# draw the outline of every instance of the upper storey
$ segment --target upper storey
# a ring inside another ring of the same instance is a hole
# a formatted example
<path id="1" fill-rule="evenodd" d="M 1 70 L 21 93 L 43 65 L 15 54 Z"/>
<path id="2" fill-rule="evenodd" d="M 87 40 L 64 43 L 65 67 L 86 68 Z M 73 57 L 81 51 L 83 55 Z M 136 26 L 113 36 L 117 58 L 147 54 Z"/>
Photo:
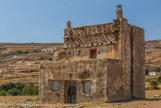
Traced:
<path id="1" fill-rule="evenodd" d="M 119 19 L 121 19 L 123 18 L 123 14 L 121 5 L 119 5 L 118 4 L 116 13 L 117 15 L 117 19 L 112 23 L 103 24 L 90 26 L 79 27 L 75 28 L 71 28 L 71 23 L 69 20 L 67 23 L 67 29 L 64 30 L 64 42 L 65 48 L 73 48 L 90 47 L 103 45 L 107 45 L 113 43 L 117 43 L 117 42 L 119 38 L 120 23 Z"/>
<path id="2" fill-rule="evenodd" d="M 87 47 L 103 45 L 114 43 L 116 43 L 118 40 L 119 27 L 117 25 L 119 24 L 114 23 L 102 24 L 98 25 L 88 26 L 73 28 L 68 28 L 71 27 L 70 22 L 67 22 L 67 29 L 64 30 L 64 40 L 65 46 L 66 48 L 79 47 Z"/>
<path id="3" fill-rule="evenodd" d="M 69 20 L 67 23 L 67 27 L 64 31 L 64 50 L 59 52 L 54 58 L 58 61 L 63 59 L 70 60 L 78 60 L 97 59 L 107 58 L 114 59 L 123 59 L 127 57 L 128 59 L 125 60 L 130 60 L 131 54 L 131 48 L 133 44 L 131 44 L 133 37 L 134 35 L 135 37 L 136 32 L 132 32 L 137 28 L 131 25 L 127 23 L 129 22 L 124 18 L 123 19 L 123 14 L 121 5 L 117 5 L 116 15 L 116 19 L 114 19 L 112 23 L 101 24 L 99 25 L 85 26 L 81 27 L 71 28 L 71 23 Z M 137 32 L 138 31 L 142 31 L 139 33 L 142 33 L 143 29 L 138 28 Z"/>

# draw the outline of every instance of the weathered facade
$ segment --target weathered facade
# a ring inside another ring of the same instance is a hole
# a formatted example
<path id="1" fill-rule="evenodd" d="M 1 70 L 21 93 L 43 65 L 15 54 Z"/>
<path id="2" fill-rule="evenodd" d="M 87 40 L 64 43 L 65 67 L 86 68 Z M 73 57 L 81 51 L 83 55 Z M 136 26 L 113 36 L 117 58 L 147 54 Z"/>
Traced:
<path id="1" fill-rule="evenodd" d="M 113 20 L 115 22 L 105 24 L 72 28 L 69 20 L 67 23 L 67 29 L 64 30 L 64 49 L 54 54 L 53 61 L 46 62 L 41 65 L 40 84 L 40 103 L 76 103 L 96 101 L 106 101 L 110 102 L 131 99 L 135 98 L 139 99 L 143 99 L 145 97 L 144 74 L 144 65 L 145 61 L 144 52 L 144 29 L 128 24 L 127 19 L 123 18 L 122 6 L 118 6 L 116 12 L 117 18 Z"/>

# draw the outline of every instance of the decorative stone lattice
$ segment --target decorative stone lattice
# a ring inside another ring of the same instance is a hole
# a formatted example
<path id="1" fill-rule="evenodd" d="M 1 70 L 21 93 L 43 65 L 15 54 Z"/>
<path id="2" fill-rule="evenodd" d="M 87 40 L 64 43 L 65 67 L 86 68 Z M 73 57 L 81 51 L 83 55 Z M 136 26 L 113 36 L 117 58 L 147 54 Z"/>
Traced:
<path id="1" fill-rule="evenodd" d="M 65 46 L 66 48 L 77 47 L 89 47 L 93 46 L 106 45 L 110 44 L 115 43 L 118 41 L 119 33 L 119 27 L 117 23 L 115 24 L 114 24 L 108 23 L 110 24 L 105 24 L 97 26 L 91 26 L 76 28 L 69 29 L 65 29 L 64 36 L 65 34 L 64 39 Z"/>

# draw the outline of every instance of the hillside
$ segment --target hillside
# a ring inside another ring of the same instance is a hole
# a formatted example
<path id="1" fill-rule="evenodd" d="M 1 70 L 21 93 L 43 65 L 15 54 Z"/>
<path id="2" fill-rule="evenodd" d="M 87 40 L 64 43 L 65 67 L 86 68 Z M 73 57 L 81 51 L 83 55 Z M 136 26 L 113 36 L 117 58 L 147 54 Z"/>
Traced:
<path id="1" fill-rule="evenodd" d="M 157 66 L 161 67 L 161 40 L 154 40 L 152 41 L 147 41 L 145 46 L 146 50 L 145 49 L 146 55 L 146 65 L 147 67 L 150 66 L 152 67 L 155 66 L 153 67 Z"/>
<path id="2" fill-rule="evenodd" d="M 62 43 L 44 44 L 33 43 L 27 44 L 22 44 L 4 43 L 0 43 L 0 84 L 2 84 L 10 82 L 15 82 L 32 83 L 38 86 L 39 76 L 40 67 L 40 63 L 41 63 L 47 60 L 52 60 L 52 59 L 54 52 L 60 50 L 63 46 L 63 44 Z M 149 67 L 156 67 L 160 66 L 161 68 L 161 40 L 157 40 L 153 41 L 147 41 L 145 46 L 146 50 L 146 66 Z"/>
<path id="3" fill-rule="evenodd" d="M 22 44 L 4 43 L 0 43 L 0 64 L 1 62 L 0 69 L 0 84 L 11 82 L 17 82 L 32 83 L 38 86 L 39 76 L 40 63 L 41 63 L 47 60 L 52 60 L 52 57 L 55 51 L 57 51 L 62 48 L 63 44 L 60 43 L 56 44 Z"/>

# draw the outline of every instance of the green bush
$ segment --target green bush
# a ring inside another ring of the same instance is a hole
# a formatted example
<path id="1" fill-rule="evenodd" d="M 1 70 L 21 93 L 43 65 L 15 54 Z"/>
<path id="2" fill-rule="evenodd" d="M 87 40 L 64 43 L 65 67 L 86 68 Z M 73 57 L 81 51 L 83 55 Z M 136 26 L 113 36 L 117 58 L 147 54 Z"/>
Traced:
<path id="1" fill-rule="evenodd" d="M 24 52 L 20 51 L 16 51 L 17 54 L 22 54 Z"/>
<path id="2" fill-rule="evenodd" d="M 25 52 L 21 53 L 23 54 L 28 54 L 30 52 L 27 51 Z"/>
<path id="3" fill-rule="evenodd" d="M 158 89 L 158 82 L 156 81 L 151 81 L 151 84 L 150 82 L 152 89 Z"/>
<path id="4" fill-rule="evenodd" d="M 40 60 L 44 60 L 45 58 L 44 57 L 40 57 Z"/>
<path id="5" fill-rule="evenodd" d="M 38 87 L 37 89 L 34 85 L 33 87 L 33 84 L 28 84 L 30 85 L 25 86 L 22 91 L 22 94 L 25 95 L 38 95 Z"/>
<path id="6" fill-rule="evenodd" d="M 52 61 L 52 58 L 48 58 L 49 61 Z"/>
<path id="7" fill-rule="evenodd" d="M 30 52 L 26 51 L 25 52 L 21 51 L 16 51 L 16 54 L 19 54 L 17 55 L 22 54 L 28 54 Z"/>
<path id="8" fill-rule="evenodd" d="M 8 92 L 8 94 L 12 96 L 16 96 L 21 94 L 19 90 L 15 88 L 11 89 L 9 89 Z"/>
<path id="9" fill-rule="evenodd" d="M 0 91 L 0 96 L 7 96 L 9 94 L 5 91 L 4 90 Z"/>
<path id="10" fill-rule="evenodd" d="M 14 96 L 21 95 L 19 96 L 26 95 L 38 95 L 38 88 L 36 87 L 32 84 L 27 85 L 23 83 L 6 83 L 8 84 L 4 84 L 0 85 L 0 96 L 8 96 L 6 95 Z"/>
<path id="11" fill-rule="evenodd" d="M 0 91 L 4 90 L 2 89 L 2 85 L 0 85 Z"/>
<path id="12" fill-rule="evenodd" d="M 145 71 L 145 75 L 148 75 L 149 70 L 147 68 Z"/>
<path id="13" fill-rule="evenodd" d="M 160 75 L 157 79 L 158 82 L 161 83 L 161 77 Z"/>
<path id="14" fill-rule="evenodd" d="M 158 72 L 160 72 L 161 70 L 158 66 L 155 71 Z"/>
<path id="15" fill-rule="evenodd" d="M 14 54 L 4 53 L 6 54 L 2 54 L 1 57 L 7 57 L 11 55 L 12 55 Z"/>
<path id="16" fill-rule="evenodd" d="M 40 52 L 40 50 L 33 50 L 33 54 L 34 53 Z"/>
<path id="17" fill-rule="evenodd" d="M 1 88 L 6 91 L 8 91 L 8 90 L 16 87 L 15 83 L 9 83 L 1 85 Z"/>
<path id="18" fill-rule="evenodd" d="M 28 54 L 30 52 L 26 51 L 26 52 L 21 51 L 17 50 L 19 51 L 11 52 L 0 55 L 0 57 L 7 57 L 13 55 Z"/>
<path id="19" fill-rule="evenodd" d="M 152 90 L 148 87 L 146 87 L 145 90 Z"/>
<path id="20" fill-rule="evenodd" d="M 22 90 L 26 85 L 23 83 L 15 83 L 15 86 L 18 90 Z"/>

